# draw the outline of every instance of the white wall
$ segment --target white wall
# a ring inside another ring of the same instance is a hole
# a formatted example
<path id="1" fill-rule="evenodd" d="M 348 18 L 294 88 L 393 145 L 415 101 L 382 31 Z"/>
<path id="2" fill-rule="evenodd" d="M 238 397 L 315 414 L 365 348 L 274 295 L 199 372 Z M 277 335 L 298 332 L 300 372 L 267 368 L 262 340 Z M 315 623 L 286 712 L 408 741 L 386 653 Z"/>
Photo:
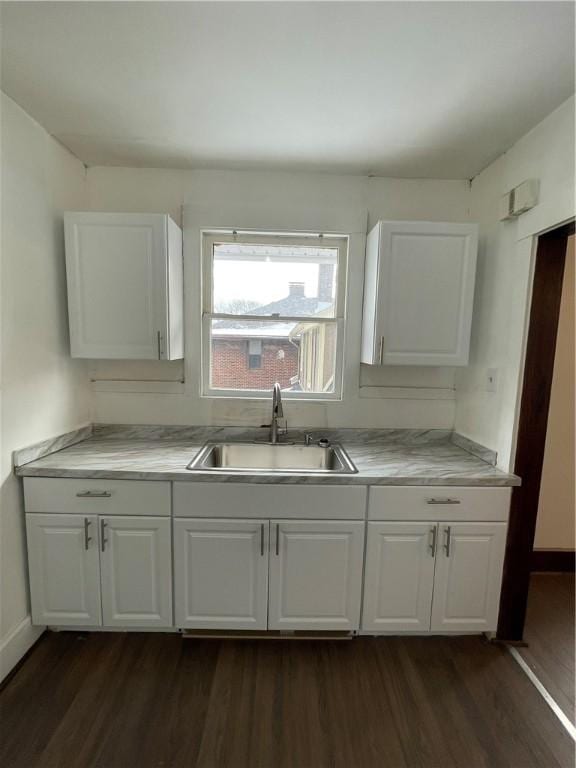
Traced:
<path id="1" fill-rule="evenodd" d="M 480 223 L 480 245 L 471 346 L 470 366 L 456 372 L 456 430 L 498 452 L 498 465 L 507 470 L 513 461 L 518 407 L 534 256 L 535 235 L 574 217 L 574 98 L 571 98 L 521 139 L 505 154 L 472 181 L 471 218 Z M 499 223 L 498 206 L 501 195 L 529 177 L 540 179 L 540 199 L 538 205 L 515 221 Z M 497 392 L 486 391 L 486 371 L 491 368 L 498 370 Z"/>
<path id="2" fill-rule="evenodd" d="M 211 210 L 243 207 L 248 212 L 266 209 L 269 221 L 275 216 L 301 221 L 309 210 L 327 211 L 338 220 L 366 222 L 370 228 L 379 218 L 465 221 L 469 219 L 470 189 L 467 181 L 403 180 L 317 174 L 261 173 L 214 171 L 185 171 L 99 167 L 88 169 L 89 206 L 91 210 L 168 212 L 180 225 L 182 206 Z M 199 398 L 198 369 L 190 363 L 196 357 L 189 333 L 186 363 L 127 363 L 110 361 L 91 364 L 91 376 L 100 382 L 94 395 L 97 421 L 189 423 L 262 423 L 268 417 L 267 406 L 258 401 L 226 402 Z M 453 427 L 455 406 L 454 368 L 394 368 L 377 370 L 363 365 L 360 375 L 346 386 L 343 402 L 312 406 L 289 403 L 291 424 L 327 426 Z M 114 386 L 109 379 L 187 379 L 182 393 L 121 393 L 110 391 Z M 351 254 L 351 278 L 354 296 L 348 315 L 359 320 L 363 263 L 363 248 Z M 195 273 L 194 254 L 186 248 L 186 274 L 191 282 Z M 352 319 L 349 350 L 359 345 L 359 325 Z M 188 323 L 196 317 L 190 305 L 192 293 L 188 294 Z"/>
<path id="3" fill-rule="evenodd" d="M 85 199 L 85 167 L 51 137 L 9 98 L 1 95 L 2 203 L 2 258 L 1 415 L 0 610 L 0 677 L 4 675 L 38 634 L 30 627 L 25 558 L 24 518 L 20 482 L 12 473 L 11 455 L 13 450 L 83 425 L 91 420 L 90 393 L 85 363 L 69 358 L 65 288 L 62 210 L 83 207 Z"/>
<path id="4" fill-rule="evenodd" d="M 575 239 L 573 235 L 568 241 L 562 293 L 547 432 L 534 547 L 540 549 L 575 549 L 575 477 L 574 472 L 576 464 L 575 443 L 575 284 L 576 280 L 575 259 Z"/>

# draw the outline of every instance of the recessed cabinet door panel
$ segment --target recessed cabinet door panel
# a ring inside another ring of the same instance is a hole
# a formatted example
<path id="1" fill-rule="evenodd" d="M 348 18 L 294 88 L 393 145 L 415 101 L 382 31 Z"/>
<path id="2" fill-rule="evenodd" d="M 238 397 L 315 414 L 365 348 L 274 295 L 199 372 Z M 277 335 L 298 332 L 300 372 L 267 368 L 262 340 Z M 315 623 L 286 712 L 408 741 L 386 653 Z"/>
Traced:
<path id="1" fill-rule="evenodd" d="M 435 570 L 435 580 L 431 627 L 432 631 L 493 631 L 497 628 L 498 611 L 506 537 L 506 523 L 441 523 L 439 527 L 439 542 Z"/>
<path id="2" fill-rule="evenodd" d="M 477 253 L 477 225 L 470 224 L 422 222 L 382 221 L 368 238 L 362 354 L 362 362 L 389 365 L 422 365 L 449 366 L 466 365 L 468 360 Z"/>
<path id="3" fill-rule="evenodd" d="M 73 625 L 96 626 L 101 624 L 97 516 L 26 514 L 30 585 L 33 623 L 39 625 Z"/>
<path id="4" fill-rule="evenodd" d="M 368 524 L 362 629 L 384 632 L 406 631 L 429 632 L 434 576 L 434 555 L 438 525 L 434 523 L 377 522 Z"/>
<path id="5" fill-rule="evenodd" d="M 171 518 L 137 517 L 123 517 L 111 516 L 100 518 L 102 598 L 103 624 L 109 626 L 167 627 L 172 626 Z"/>
<path id="6" fill-rule="evenodd" d="M 174 523 L 174 570 L 176 627 L 186 627 L 227 629 L 267 629 L 268 555 L 269 521 L 239 520 L 177 519 Z"/>
<path id="7" fill-rule="evenodd" d="M 72 356 L 94 358 L 159 359 L 162 345 L 166 343 L 167 319 L 166 292 L 166 217 L 160 215 L 86 214 L 66 214 L 66 249 Z"/>
<path id="8" fill-rule="evenodd" d="M 356 630 L 359 625 L 364 536 L 364 522 L 322 521 L 272 522 L 271 527 L 269 629 L 291 629 Z"/>

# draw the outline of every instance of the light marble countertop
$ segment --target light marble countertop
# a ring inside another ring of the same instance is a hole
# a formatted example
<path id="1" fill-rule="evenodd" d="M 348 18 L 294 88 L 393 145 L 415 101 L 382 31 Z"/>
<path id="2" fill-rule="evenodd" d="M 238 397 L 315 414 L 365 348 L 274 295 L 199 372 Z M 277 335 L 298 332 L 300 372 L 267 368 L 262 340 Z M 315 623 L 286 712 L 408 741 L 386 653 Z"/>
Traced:
<path id="1" fill-rule="evenodd" d="M 55 438 L 53 452 L 32 460 L 33 446 L 15 455 L 16 473 L 23 477 L 107 478 L 150 480 L 173 480 L 195 482 L 370 485 L 510 486 L 520 485 L 520 478 L 506 473 L 457 444 L 451 432 L 442 430 L 313 430 L 314 437 L 325 436 L 343 445 L 358 470 L 356 474 L 343 475 L 275 474 L 266 475 L 234 472 L 213 474 L 186 470 L 187 466 L 207 440 L 250 440 L 263 431 L 237 428 L 164 428 L 157 427 L 108 428 L 95 426 L 87 440 L 84 431 L 78 434 L 78 442 L 61 448 L 71 439 Z M 301 433 L 290 434 L 291 439 L 300 439 Z M 43 452 L 51 447 L 43 443 Z"/>

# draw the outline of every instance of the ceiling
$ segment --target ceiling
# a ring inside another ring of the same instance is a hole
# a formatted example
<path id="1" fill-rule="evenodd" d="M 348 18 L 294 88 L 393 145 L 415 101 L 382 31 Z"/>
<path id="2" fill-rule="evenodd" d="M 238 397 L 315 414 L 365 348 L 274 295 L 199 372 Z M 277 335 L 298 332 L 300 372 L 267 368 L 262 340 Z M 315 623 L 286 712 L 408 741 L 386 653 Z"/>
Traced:
<path id="1" fill-rule="evenodd" d="M 570 2 L 205 2 L 3 2 L 2 7 L 2 89 L 86 164 L 189 168 L 284 169 L 430 178 L 471 178 L 574 92 L 574 5 Z"/>

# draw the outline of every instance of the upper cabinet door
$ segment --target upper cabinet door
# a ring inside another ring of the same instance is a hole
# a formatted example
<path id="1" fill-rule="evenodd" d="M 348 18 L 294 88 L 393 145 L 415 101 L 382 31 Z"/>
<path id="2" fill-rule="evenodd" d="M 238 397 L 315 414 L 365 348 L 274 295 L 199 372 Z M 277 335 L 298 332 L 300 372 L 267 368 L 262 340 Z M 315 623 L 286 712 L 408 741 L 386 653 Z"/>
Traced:
<path id="1" fill-rule="evenodd" d="M 65 213 L 66 254 L 71 351 L 72 357 L 135 359 L 177 359 L 183 357 L 182 328 L 182 246 L 181 231 L 167 215 L 158 214 Z"/>
<path id="2" fill-rule="evenodd" d="M 439 538 L 436 558 L 431 627 L 432 631 L 447 632 L 484 632 L 496 630 L 506 541 L 506 523 L 440 523 L 439 528 Z"/>
<path id="3" fill-rule="evenodd" d="M 97 520 L 96 515 L 26 514 L 29 573 L 33 623 L 37 625 L 78 626 L 101 626 L 99 559 Z"/>
<path id="4" fill-rule="evenodd" d="M 165 627 L 172 626 L 172 568 L 171 521 L 169 517 L 109 517 L 99 517 L 101 553 L 101 573 L 103 624 L 107 626 Z"/>
<path id="5" fill-rule="evenodd" d="M 455 366 L 467 365 L 473 304 L 477 248 L 477 224 L 380 221 L 367 238 L 363 321 L 362 362 L 370 364 Z"/>
<path id="6" fill-rule="evenodd" d="M 364 544 L 364 523 L 359 521 L 302 521 L 271 521 L 270 583 L 269 588 L 269 629 L 310 630 L 333 630 L 352 631 L 358 629 L 359 623 Z"/>

